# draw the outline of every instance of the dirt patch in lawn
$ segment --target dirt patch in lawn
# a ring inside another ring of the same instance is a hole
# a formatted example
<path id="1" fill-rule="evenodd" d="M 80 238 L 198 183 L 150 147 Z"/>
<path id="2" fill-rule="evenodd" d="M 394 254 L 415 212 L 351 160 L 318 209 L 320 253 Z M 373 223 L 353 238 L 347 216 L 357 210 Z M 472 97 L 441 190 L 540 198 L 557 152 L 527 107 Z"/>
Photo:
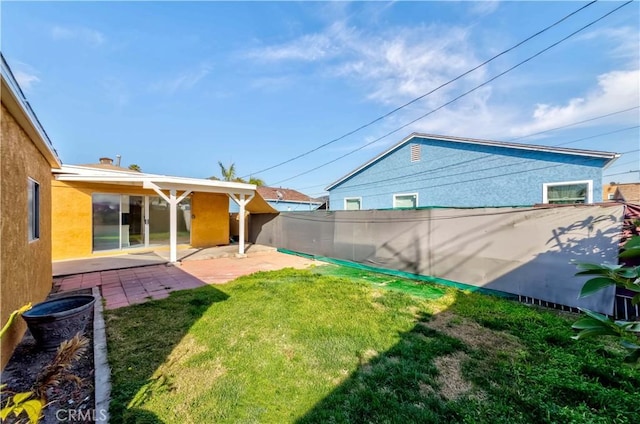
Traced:
<path id="1" fill-rule="evenodd" d="M 421 323 L 421 324 L 455 338 L 459 339 L 472 349 L 480 350 L 494 354 L 499 352 L 511 356 L 525 349 L 516 337 L 510 334 L 489 329 L 473 321 L 465 319 L 447 311 L 434 315 L 430 321 Z"/>
<path id="2" fill-rule="evenodd" d="M 439 357 L 434 361 L 439 373 L 437 380 L 440 386 L 439 394 L 448 401 L 455 400 L 468 395 L 477 399 L 483 399 L 487 396 L 480 390 L 475 388 L 473 384 L 464 378 L 462 374 L 462 363 L 469 359 L 467 355 L 463 352 L 456 352 L 456 353 Z"/>
<path id="3" fill-rule="evenodd" d="M 430 321 L 420 323 L 425 326 L 443 333 L 449 336 L 460 340 L 469 348 L 487 353 L 490 357 L 501 354 L 513 357 L 519 352 L 525 349 L 515 336 L 486 328 L 473 321 L 462 318 L 450 312 L 446 311 L 433 316 Z M 476 399 L 481 400 L 486 398 L 486 394 L 463 376 L 462 365 L 471 359 L 466 353 L 460 351 L 453 354 L 442 356 L 435 359 L 434 363 L 438 370 L 437 380 L 439 387 L 439 392 L 442 397 L 450 401 L 459 399 L 466 396 Z M 425 389 L 425 394 L 430 391 Z"/>

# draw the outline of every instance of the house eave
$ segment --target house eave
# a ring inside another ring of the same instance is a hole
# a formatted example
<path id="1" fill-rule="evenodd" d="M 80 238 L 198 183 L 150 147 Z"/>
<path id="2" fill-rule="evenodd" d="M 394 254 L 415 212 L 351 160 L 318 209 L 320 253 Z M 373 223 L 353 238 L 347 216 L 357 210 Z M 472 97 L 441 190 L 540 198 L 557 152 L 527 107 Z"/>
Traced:
<path id="1" fill-rule="evenodd" d="M 4 57 L 0 53 L 1 59 L 1 85 L 0 90 L 1 96 L 1 102 L 16 120 L 20 126 L 27 134 L 39 151 L 47 161 L 51 168 L 60 168 L 61 162 L 46 132 L 26 99 Z"/>
<path id="2" fill-rule="evenodd" d="M 183 177 L 178 177 L 154 174 L 109 170 L 80 166 L 67 165 L 54 171 L 55 179 L 59 181 L 70 182 L 89 182 L 99 184 L 117 184 L 141 187 L 147 189 L 159 188 L 163 190 L 170 190 L 230 194 L 240 194 L 251 195 L 256 192 L 256 185 L 250 184 Z"/>

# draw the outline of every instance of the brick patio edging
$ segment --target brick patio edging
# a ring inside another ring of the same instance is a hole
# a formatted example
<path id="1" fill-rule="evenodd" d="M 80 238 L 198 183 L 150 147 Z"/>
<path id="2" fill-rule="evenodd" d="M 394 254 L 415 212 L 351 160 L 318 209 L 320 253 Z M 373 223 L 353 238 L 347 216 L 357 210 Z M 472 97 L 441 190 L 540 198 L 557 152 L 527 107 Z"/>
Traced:
<path id="1" fill-rule="evenodd" d="M 95 407 L 94 414 L 96 423 L 109 423 L 109 408 L 111 388 L 110 373 L 110 368 L 107 357 L 106 329 L 103 314 L 102 298 L 99 287 L 92 287 L 92 294 L 96 299 L 94 306 L 93 338 L 94 348 L 94 389 Z"/>

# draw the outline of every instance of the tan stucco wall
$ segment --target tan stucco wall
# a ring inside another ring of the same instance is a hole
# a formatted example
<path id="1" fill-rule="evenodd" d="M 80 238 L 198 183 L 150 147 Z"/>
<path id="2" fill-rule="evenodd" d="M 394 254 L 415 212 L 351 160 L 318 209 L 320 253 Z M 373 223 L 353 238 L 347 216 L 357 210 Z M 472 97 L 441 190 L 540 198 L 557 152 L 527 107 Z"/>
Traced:
<path id="1" fill-rule="evenodd" d="M 158 196 L 154 191 L 120 185 L 79 182 L 73 182 L 53 181 L 52 186 L 52 259 L 57 260 L 88 257 L 92 256 L 92 193 L 105 193 Z M 191 225 L 191 246 L 196 247 L 206 247 L 229 243 L 229 227 L 228 198 L 225 194 L 195 193 L 191 196 L 193 218 Z"/>
<path id="2" fill-rule="evenodd" d="M 52 256 L 54 260 L 88 257 L 92 255 L 92 194 L 99 193 L 140 195 L 158 196 L 154 191 L 135 187 L 129 187 L 120 185 L 79 182 L 72 182 L 52 181 L 52 220 L 53 224 L 52 241 Z"/>
<path id="3" fill-rule="evenodd" d="M 1 324 L 4 325 L 12 311 L 29 302 L 37 303 L 45 299 L 52 286 L 51 248 L 51 167 L 20 126 L 3 105 L 1 111 L 0 207 L 1 205 L 0 224 L 2 247 L 0 251 L 0 312 Z M 40 239 L 29 243 L 28 236 L 27 209 L 27 191 L 28 177 L 40 184 Z M 26 327 L 22 319 L 18 319 L 7 334 L 2 338 L 0 364 L 4 367 L 16 345 L 23 335 Z"/>
<path id="4" fill-rule="evenodd" d="M 191 200 L 192 221 L 191 222 L 191 245 L 198 248 L 229 244 L 229 200 L 228 196 L 223 194 L 201 193 L 194 193 Z"/>

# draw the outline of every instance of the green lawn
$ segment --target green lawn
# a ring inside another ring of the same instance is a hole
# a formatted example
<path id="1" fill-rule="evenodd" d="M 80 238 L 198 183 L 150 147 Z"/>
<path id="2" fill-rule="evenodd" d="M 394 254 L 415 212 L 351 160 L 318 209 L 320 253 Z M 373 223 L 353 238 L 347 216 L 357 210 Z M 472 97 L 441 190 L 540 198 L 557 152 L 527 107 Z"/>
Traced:
<path id="1" fill-rule="evenodd" d="M 597 340 L 573 341 L 570 326 L 575 316 L 536 309 L 507 300 L 448 288 L 417 285 L 407 294 L 407 280 L 363 272 L 345 272 L 337 268 L 319 267 L 311 270 L 286 270 L 255 274 L 224 285 L 173 293 L 170 298 L 106 312 L 109 356 L 112 371 L 112 422 L 215 423 L 332 423 L 404 423 L 413 422 L 524 423 L 545 422 L 633 423 L 640 417 L 640 372 L 620 365 L 623 355 L 615 344 Z"/>

